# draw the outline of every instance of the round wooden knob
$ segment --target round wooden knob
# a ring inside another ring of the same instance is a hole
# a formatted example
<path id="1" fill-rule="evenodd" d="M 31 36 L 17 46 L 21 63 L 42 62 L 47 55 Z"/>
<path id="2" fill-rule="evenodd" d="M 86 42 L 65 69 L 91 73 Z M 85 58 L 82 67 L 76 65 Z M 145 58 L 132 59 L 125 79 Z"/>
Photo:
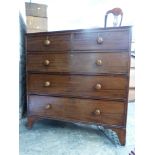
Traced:
<path id="1" fill-rule="evenodd" d="M 97 109 L 94 111 L 95 115 L 100 115 L 101 113 L 102 112 L 98 109 Z"/>
<path id="2" fill-rule="evenodd" d="M 47 104 L 45 107 L 45 109 L 50 109 L 51 108 L 51 104 Z"/>
<path id="3" fill-rule="evenodd" d="M 45 87 L 49 87 L 50 86 L 50 82 L 48 81 L 47 80 L 44 84 Z"/>
<path id="4" fill-rule="evenodd" d="M 44 45 L 48 46 L 49 44 L 50 46 L 50 42 L 51 43 L 49 39 L 47 39 L 44 41 Z"/>
<path id="5" fill-rule="evenodd" d="M 47 66 L 51 63 L 50 62 L 49 60 L 45 60 L 44 63 L 45 66 Z"/>
<path id="6" fill-rule="evenodd" d="M 96 84 L 95 88 L 98 90 L 100 90 L 102 87 L 102 85 L 100 84 Z"/>
<path id="7" fill-rule="evenodd" d="M 103 38 L 100 36 L 97 37 L 97 42 L 98 44 L 102 44 L 103 42 Z"/>
<path id="8" fill-rule="evenodd" d="M 96 59 L 96 64 L 100 66 L 101 64 L 102 66 L 102 60 L 98 59 L 97 61 Z"/>

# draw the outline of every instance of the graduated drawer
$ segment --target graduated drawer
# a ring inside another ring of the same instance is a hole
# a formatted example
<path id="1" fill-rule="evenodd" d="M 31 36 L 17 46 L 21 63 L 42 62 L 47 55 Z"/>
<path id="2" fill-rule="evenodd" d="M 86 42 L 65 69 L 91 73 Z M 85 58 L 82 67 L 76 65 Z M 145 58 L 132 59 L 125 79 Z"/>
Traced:
<path id="1" fill-rule="evenodd" d="M 47 117 L 52 118 L 65 120 L 76 121 L 86 122 L 113 125 L 124 125 L 124 106 L 125 106 L 123 102 L 109 101 L 95 100 L 85 99 L 65 98 L 52 97 L 44 96 L 30 95 L 29 98 L 29 102 L 28 107 L 29 111 L 29 115 L 35 115 L 43 117 Z"/>
<path id="2" fill-rule="evenodd" d="M 117 98 L 121 99 L 127 97 L 127 95 L 128 81 L 126 77 L 120 76 L 90 76 L 70 75 L 57 75 L 37 74 L 29 74 L 28 77 L 28 93 L 31 94 L 49 94 L 53 95 L 72 96 L 78 97 L 99 98 L 112 98 L 117 99 Z"/>
<path id="3" fill-rule="evenodd" d="M 49 34 L 45 35 L 34 35 L 36 34 L 28 36 L 27 35 L 26 41 L 27 41 L 26 45 L 27 51 L 57 51 L 57 50 L 59 51 L 70 50 L 71 46 L 70 41 L 70 34 L 59 34 L 47 35 Z"/>
<path id="4" fill-rule="evenodd" d="M 72 43 L 73 50 L 107 50 L 129 50 L 129 31 L 127 30 L 99 30 L 101 31 L 89 32 L 85 31 L 85 32 L 74 33 Z"/>
<path id="5" fill-rule="evenodd" d="M 27 57 L 27 70 L 30 71 L 50 72 L 58 72 L 63 73 L 61 72 L 68 73 L 70 72 L 75 73 L 85 73 L 83 74 L 96 73 L 128 73 L 129 67 L 129 55 L 127 52 L 103 53 L 96 53 L 98 52 L 90 53 L 80 53 L 76 52 L 78 53 L 67 53 L 69 54 L 63 53 L 52 54 L 46 53 L 28 54 Z"/>

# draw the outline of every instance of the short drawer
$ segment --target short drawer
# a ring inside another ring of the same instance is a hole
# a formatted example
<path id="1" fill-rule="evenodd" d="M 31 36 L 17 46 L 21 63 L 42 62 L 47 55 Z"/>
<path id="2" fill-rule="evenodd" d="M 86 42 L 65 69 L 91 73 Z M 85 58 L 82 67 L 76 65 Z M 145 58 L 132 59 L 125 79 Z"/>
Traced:
<path id="1" fill-rule="evenodd" d="M 98 52 L 90 53 L 81 53 L 75 52 L 77 53 L 73 53 L 69 52 L 71 53 L 58 53 L 52 54 L 46 53 L 28 54 L 27 57 L 27 70 L 30 71 L 48 72 L 73 73 L 91 74 L 98 73 L 115 73 L 119 74 L 124 73 L 128 73 L 129 67 L 129 62 L 130 58 L 128 53 L 127 52 L 103 53 L 96 53 Z"/>
<path id="2" fill-rule="evenodd" d="M 37 74 L 29 74 L 28 77 L 28 93 L 31 94 L 49 94 L 53 95 L 72 96 L 78 97 L 99 98 L 110 98 L 119 99 L 126 98 L 127 96 L 128 81 L 126 77 L 120 76 L 90 76 L 70 75 L 57 75 Z"/>
<path id="3" fill-rule="evenodd" d="M 89 32 L 85 31 L 85 32 L 74 33 L 73 38 L 72 45 L 73 43 L 73 50 L 107 50 L 107 51 L 110 50 L 129 50 L 129 31 L 127 30 L 101 30 L 99 31 Z"/>
<path id="4" fill-rule="evenodd" d="M 45 117 L 60 119 L 65 120 L 87 122 L 112 125 L 124 125 L 124 108 L 125 104 L 123 102 L 109 101 L 94 100 L 86 99 L 65 98 L 52 97 L 44 96 L 30 95 L 29 98 L 29 102 L 28 107 L 29 111 L 29 115 L 35 115 Z"/>
<path id="5" fill-rule="evenodd" d="M 56 34 L 50 35 L 46 34 L 48 35 L 34 35 L 28 36 L 26 41 L 27 41 L 26 45 L 27 51 L 38 51 L 38 52 L 42 51 L 46 52 L 44 51 L 59 51 L 70 50 L 71 46 L 70 41 L 70 34 Z"/>

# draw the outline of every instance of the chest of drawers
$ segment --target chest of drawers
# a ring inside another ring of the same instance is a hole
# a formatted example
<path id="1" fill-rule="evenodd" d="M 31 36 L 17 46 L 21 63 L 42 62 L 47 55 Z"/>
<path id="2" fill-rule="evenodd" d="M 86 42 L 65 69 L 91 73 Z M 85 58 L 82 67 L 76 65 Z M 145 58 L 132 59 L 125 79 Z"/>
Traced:
<path id="1" fill-rule="evenodd" d="M 26 44 L 27 56 L 26 60 L 27 76 L 27 102 L 28 126 L 31 128 L 34 122 L 39 119 L 50 119 L 74 122 L 86 123 L 100 125 L 113 130 L 117 133 L 121 144 L 125 146 L 127 110 L 128 98 L 129 82 L 130 56 L 131 34 L 131 27 L 125 26 L 124 27 L 110 28 L 99 28 L 62 31 L 35 33 L 26 34 Z"/>

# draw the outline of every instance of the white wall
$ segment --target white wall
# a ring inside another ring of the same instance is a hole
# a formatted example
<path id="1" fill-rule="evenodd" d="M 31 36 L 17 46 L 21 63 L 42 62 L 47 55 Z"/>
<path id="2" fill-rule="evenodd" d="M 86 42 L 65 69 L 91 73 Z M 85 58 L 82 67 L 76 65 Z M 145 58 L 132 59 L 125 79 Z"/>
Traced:
<path id="1" fill-rule="evenodd" d="M 49 26 L 48 24 L 49 30 L 74 29 L 83 28 L 101 27 L 104 27 L 104 19 L 106 12 L 107 11 L 115 7 L 121 7 L 124 13 L 124 17 L 122 25 L 132 25 L 133 23 L 132 19 L 133 9 L 131 9 L 131 2 L 133 1 L 121 0 L 72 0 L 64 0 L 66 1 L 58 0 L 52 0 L 48 1 L 48 16 Z"/>
<path id="2" fill-rule="evenodd" d="M 19 155 L 18 154 L 19 129 L 18 128 L 19 124 L 18 119 L 19 121 L 19 113 L 18 109 L 19 105 L 19 11 L 18 7 L 19 5 L 18 1 L 14 0 L 15 1 L 6 0 L 1 2 L 0 7 L 0 21 L 1 19 L 0 26 L 0 116 L 0 123 L 1 121 L 0 134 L 1 145 L 0 154 L 10 155 L 9 154 Z"/>
<path id="3" fill-rule="evenodd" d="M 133 6 L 134 4 L 134 0 L 106 0 L 32 0 L 33 3 L 38 3 L 47 4 L 48 6 L 48 30 L 51 31 L 57 30 L 74 29 L 84 28 L 97 27 L 103 27 L 104 25 L 104 18 L 106 11 L 107 11 L 115 7 L 121 7 L 124 13 L 124 18 L 122 24 L 123 25 L 133 25 L 134 23 L 135 11 Z M 29 0 L 25 0 L 25 1 L 30 2 Z"/>

